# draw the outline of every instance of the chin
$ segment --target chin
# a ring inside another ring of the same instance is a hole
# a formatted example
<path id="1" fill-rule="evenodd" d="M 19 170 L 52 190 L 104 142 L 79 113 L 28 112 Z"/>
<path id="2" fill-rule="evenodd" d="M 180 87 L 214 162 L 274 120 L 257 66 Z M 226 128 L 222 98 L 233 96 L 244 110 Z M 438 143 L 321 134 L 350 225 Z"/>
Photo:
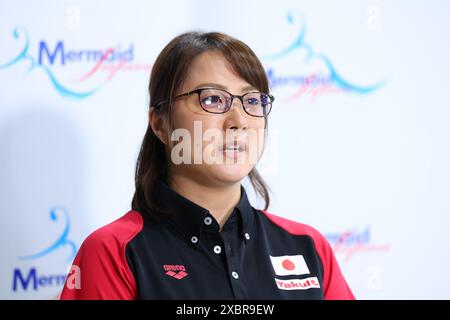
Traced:
<path id="1" fill-rule="evenodd" d="M 214 177 L 214 180 L 218 180 L 227 183 L 234 183 L 242 181 L 249 173 L 252 170 L 253 166 L 246 164 L 232 164 L 228 165 L 215 165 L 211 167 L 211 176 Z"/>

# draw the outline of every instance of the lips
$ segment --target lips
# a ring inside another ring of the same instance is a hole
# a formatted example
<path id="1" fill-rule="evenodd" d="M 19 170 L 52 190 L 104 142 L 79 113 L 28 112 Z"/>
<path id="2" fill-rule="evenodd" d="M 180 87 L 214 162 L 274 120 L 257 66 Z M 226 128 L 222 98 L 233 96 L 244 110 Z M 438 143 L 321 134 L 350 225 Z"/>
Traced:
<path id="1" fill-rule="evenodd" d="M 223 144 L 219 149 L 220 151 L 229 152 L 242 152 L 247 150 L 247 144 L 243 141 L 239 140 L 235 140 L 235 141 Z"/>

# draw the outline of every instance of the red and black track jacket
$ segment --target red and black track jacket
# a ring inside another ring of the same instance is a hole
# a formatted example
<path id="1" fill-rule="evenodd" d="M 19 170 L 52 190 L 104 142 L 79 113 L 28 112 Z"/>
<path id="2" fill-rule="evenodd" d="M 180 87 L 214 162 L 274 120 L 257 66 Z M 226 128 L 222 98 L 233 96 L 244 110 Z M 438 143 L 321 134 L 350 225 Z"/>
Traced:
<path id="1" fill-rule="evenodd" d="M 222 229 L 208 211 L 175 192 L 163 182 L 158 182 L 155 192 L 159 206 L 173 214 L 170 218 L 155 218 L 133 211 L 92 233 L 83 243 L 75 259 L 60 299 L 355 299 L 343 276 L 330 246 L 324 237 L 316 230 L 306 225 L 288 220 L 254 208 L 249 203 L 245 190 L 241 186 L 241 199 Z"/>

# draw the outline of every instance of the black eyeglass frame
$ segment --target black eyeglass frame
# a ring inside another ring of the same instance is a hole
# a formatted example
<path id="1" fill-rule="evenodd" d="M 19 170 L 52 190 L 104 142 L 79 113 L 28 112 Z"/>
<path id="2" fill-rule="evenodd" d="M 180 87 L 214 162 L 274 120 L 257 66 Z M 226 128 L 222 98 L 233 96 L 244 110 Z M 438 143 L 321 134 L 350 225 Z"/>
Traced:
<path id="1" fill-rule="evenodd" d="M 237 98 L 241 101 L 241 104 L 245 112 L 249 115 L 255 117 L 267 117 L 272 109 L 272 104 L 275 99 L 273 95 L 257 91 L 248 92 L 242 95 L 234 95 L 229 92 L 225 90 L 213 87 L 205 87 L 203 88 L 198 88 L 194 90 L 178 95 L 173 98 L 174 100 L 185 96 L 189 96 L 195 93 L 197 93 L 200 105 L 204 111 L 213 114 L 223 114 L 229 111 L 233 104 L 234 99 Z M 212 112 L 205 109 L 201 101 L 201 92 L 205 90 L 212 90 L 221 91 L 227 93 L 231 97 L 231 101 L 228 107 L 222 112 Z M 244 106 L 244 97 L 252 93 L 256 93 L 263 94 L 268 96 L 270 100 L 270 109 L 265 115 L 259 116 L 249 113 Z M 169 101 L 165 100 L 157 103 L 153 106 L 157 109 Z"/>

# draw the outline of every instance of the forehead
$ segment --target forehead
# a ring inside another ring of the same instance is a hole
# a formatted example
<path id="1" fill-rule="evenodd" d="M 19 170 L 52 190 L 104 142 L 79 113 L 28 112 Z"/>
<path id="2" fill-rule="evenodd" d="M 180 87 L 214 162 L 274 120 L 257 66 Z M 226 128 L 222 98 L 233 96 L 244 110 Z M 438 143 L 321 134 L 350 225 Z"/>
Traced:
<path id="1" fill-rule="evenodd" d="M 241 91 L 242 88 L 251 86 L 248 82 L 241 77 L 235 72 L 230 64 L 220 52 L 212 51 L 206 51 L 197 56 L 192 62 L 188 70 L 186 78 L 183 87 L 188 90 L 198 86 L 203 83 L 216 83 L 233 91 Z"/>

